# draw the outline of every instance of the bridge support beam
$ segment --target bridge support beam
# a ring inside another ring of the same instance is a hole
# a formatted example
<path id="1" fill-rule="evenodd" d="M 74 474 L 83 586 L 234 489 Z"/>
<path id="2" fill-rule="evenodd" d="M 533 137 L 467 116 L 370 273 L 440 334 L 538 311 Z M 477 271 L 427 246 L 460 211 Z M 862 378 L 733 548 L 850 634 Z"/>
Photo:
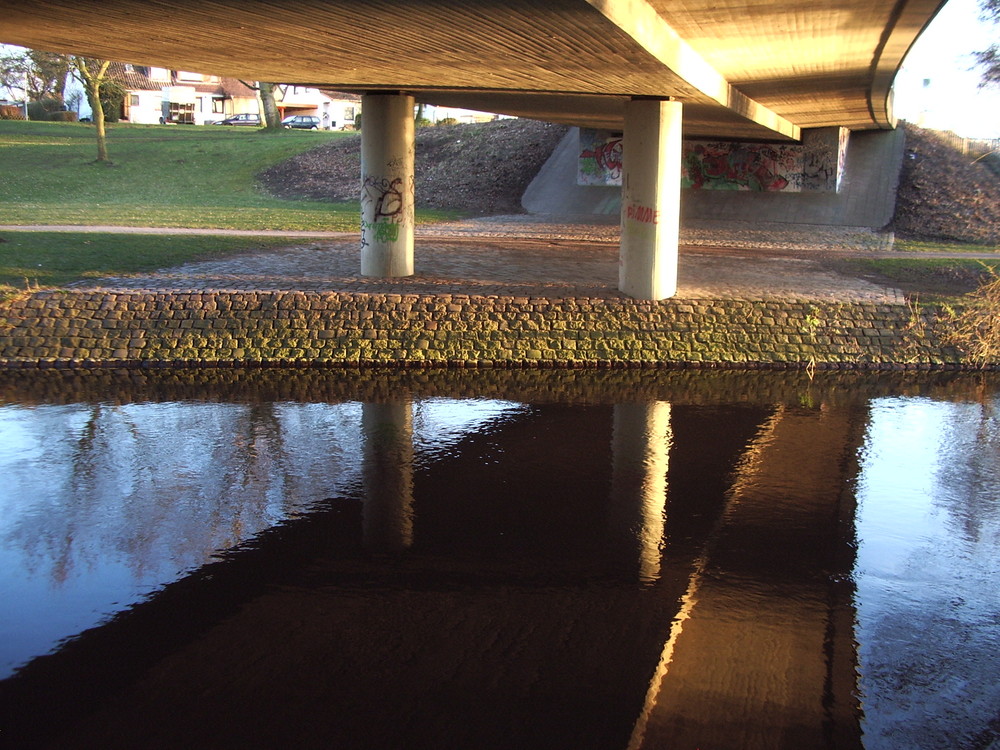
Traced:
<path id="1" fill-rule="evenodd" d="M 384 277 L 402 277 L 414 274 L 414 97 L 406 95 L 378 93 L 363 96 L 361 224 L 361 272 L 363 276 Z"/>
<path id="2" fill-rule="evenodd" d="M 623 144 L 623 159 L 619 290 L 634 298 L 657 301 L 676 294 L 679 232 L 679 211 L 682 150 L 681 124 L 682 106 L 680 102 L 655 99 L 634 99 L 626 105 Z"/>

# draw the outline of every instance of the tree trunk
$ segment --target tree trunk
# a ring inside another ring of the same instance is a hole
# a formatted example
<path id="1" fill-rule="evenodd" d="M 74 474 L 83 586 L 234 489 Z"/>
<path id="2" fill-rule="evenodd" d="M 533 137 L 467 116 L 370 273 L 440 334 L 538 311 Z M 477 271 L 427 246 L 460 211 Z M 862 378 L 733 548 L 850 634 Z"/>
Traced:
<path id="1" fill-rule="evenodd" d="M 93 61 L 99 64 L 96 72 L 90 69 L 86 58 L 77 57 L 73 59 L 80 80 L 84 84 L 96 130 L 98 156 L 97 163 L 110 163 L 107 148 L 105 122 L 105 115 L 100 95 L 100 90 L 110 65 L 110 61 Z"/>
<path id="2" fill-rule="evenodd" d="M 100 98 L 100 80 L 92 79 L 88 88 L 93 118 L 96 130 L 97 146 L 98 155 L 97 162 L 109 162 L 106 140 L 105 115 L 103 107 L 103 103 Z"/>
<path id="3" fill-rule="evenodd" d="M 261 104 L 262 115 L 265 125 L 268 129 L 276 129 L 281 127 L 280 114 L 277 107 L 274 95 L 274 83 L 258 82 L 259 96 Z"/>

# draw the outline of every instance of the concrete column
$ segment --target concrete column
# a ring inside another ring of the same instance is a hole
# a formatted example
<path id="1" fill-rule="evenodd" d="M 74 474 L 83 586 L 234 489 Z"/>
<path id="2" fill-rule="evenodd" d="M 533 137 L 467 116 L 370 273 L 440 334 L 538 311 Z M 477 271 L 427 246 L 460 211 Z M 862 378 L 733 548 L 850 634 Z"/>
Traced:
<path id="1" fill-rule="evenodd" d="M 362 409 L 362 432 L 364 441 L 363 464 L 363 478 L 365 493 L 363 513 L 363 534 L 365 547 L 370 550 L 384 552 L 402 552 L 413 543 L 413 475 L 412 405 L 409 400 L 389 403 L 364 403 Z"/>
<path id="2" fill-rule="evenodd" d="M 363 96 L 361 224 L 361 272 L 364 276 L 387 277 L 408 276 L 414 274 L 414 100 L 412 96 L 396 94 L 371 94 Z"/>
<path id="3" fill-rule="evenodd" d="M 657 300 L 673 296 L 676 292 L 679 230 L 679 210 L 682 150 L 681 123 L 682 104 L 675 101 L 636 99 L 626 104 L 623 146 L 622 202 L 619 289 L 629 296 L 640 299 Z"/>
<path id="4" fill-rule="evenodd" d="M 614 405 L 612 488 L 611 498 L 613 537 L 627 555 L 637 564 L 639 581 L 652 582 L 659 579 L 665 521 L 669 451 L 672 440 L 671 421 L 671 407 L 669 402 Z"/>

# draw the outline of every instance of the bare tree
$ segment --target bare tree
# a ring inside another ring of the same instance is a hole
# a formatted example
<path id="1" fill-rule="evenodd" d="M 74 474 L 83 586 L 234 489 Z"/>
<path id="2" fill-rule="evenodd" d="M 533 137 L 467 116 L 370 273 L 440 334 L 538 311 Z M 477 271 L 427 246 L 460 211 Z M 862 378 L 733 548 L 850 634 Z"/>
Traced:
<path id="1" fill-rule="evenodd" d="M 993 86 L 1000 87 L 1000 44 L 994 43 L 984 50 L 974 52 L 978 65 L 982 67 L 980 87 Z M 980 0 L 980 13 L 983 20 L 995 23 L 1000 22 L 1000 0 Z"/>
<path id="2" fill-rule="evenodd" d="M 48 98 L 63 101 L 66 79 L 72 67 L 71 56 L 35 50 L 22 50 L 0 55 L 0 86 L 10 91 L 22 90 L 29 101 L 38 101 Z"/>
<path id="3" fill-rule="evenodd" d="M 96 162 L 110 164 L 107 148 L 106 138 L 104 105 L 101 96 L 102 85 L 106 82 L 108 71 L 111 61 L 74 56 L 72 59 L 74 68 L 74 74 L 84 87 L 87 98 L 92 110 L 93 119 L 96 129 L 98 156 Z"/>

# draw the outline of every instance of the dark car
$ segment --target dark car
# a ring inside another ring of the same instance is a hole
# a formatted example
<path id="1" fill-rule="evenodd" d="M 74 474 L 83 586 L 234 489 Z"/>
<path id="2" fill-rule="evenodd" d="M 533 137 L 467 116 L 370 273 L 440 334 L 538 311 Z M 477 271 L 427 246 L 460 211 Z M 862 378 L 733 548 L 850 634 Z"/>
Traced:
<path id="1" fill-rule="evenodd" d="M 252 126 L 261 127 L 260 115 L 251 113 L 232 115 L 216 124 L 220 125 L 241 126 Z"/>
<path id="2" fill-rule="evenodd" d="M 320 118 L 316 116 L 302 115 L 293 115 L 282 119 L 282 126 L 286 128 L 318 130 L 320 126 Z"/>

